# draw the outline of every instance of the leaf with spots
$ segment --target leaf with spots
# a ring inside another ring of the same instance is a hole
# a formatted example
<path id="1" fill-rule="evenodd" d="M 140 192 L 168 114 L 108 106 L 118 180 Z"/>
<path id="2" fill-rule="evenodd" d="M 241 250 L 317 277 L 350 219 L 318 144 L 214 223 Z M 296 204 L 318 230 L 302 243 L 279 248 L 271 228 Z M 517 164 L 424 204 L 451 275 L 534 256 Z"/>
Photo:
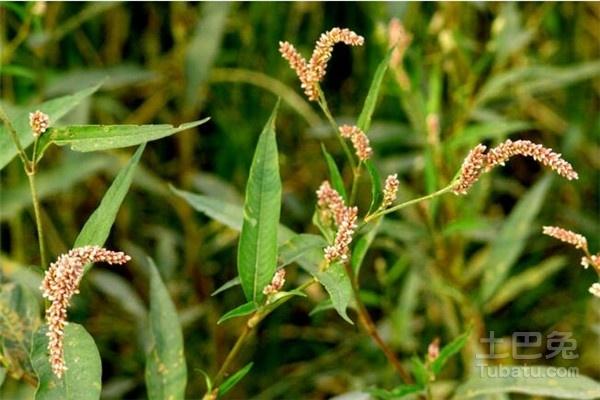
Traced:
<path id="1" fill-rule="evenodd" d="M 150 294 L 149 331 L 150 343 L 146 358 L 145 377 L 149 400 L 155 399 L 176 400 L 184 398 L 187 379 L 187 368 L 184 355 L 183 337 L 177 311 L 161 278 L 158 270 L 153 260 L 149 259 L 150 273 Z"/>
<path id="2" fill-rule="evenodd" d="M 82 326 L 74 323 L 70 323 L 65 327 L 64 342 L 64 358 L 67 369 L 60 380 L 53 372 L 50 363 L 47 348 L 48 344 L 47 325 L 43 326 L 35 333 L 31 358 L 32 363 L 39 380 L 38 386 L 35 395 L 35 400 L 95 400 L 100 399 L 102 370 L 100 356 L 94 340 Z"/>
<path id="3" fill-rule="evenodd" d="M 72 150 L 82 152 L 87 152 L 135 146 L 146 142 L 155 140 L 169 136 L 175 133 L 196 127 L 208 121 L 209 117 L 201 120 L 186 123 L 176 127 L 167 124 L 157 125 L 72 125 L 60 128 L 52 128 L 39 138 L 37 160 L 41 159 L 45 150 L 53 143 L 60 146 L 69 145 Z"/>

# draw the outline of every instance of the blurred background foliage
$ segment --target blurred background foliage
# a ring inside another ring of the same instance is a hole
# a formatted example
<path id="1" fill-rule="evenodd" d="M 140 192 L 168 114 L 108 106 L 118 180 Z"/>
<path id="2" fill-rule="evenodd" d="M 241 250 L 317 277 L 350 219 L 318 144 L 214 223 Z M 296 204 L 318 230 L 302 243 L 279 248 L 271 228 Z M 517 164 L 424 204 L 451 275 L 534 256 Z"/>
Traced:
<path id="1" fill-rule="evenodd" d="M 4 3 L 0 3 L 1 104 L 33 111 L 39 102 L 79 90 L 105 79 L 101 88 L 59 123 L 179 123 L 211 116 L 209 124 L 148 145 L 133 186 L 118 216 L 107 247 L 126 250 L 135 258 L 126 268 L 97 268 L 85 279 L 69 318 L 84 325 L 97 342 L 103 362 L 104 398 L 145 398 L 143 371 L 148 278 L 145 254 L 154 257 L 176 304 L 184 331 L 189 376 L 187 394 L 196 399 L 206 390 L 200 369 L 214 373 L 238 334 L 241 320 L 216 325 L 220 315 L 244 301 L 239 288 L 211 296 L 212 292 L 235 275 L 237 233 L 197 213 L 169 191 L 168 184 L 240 204 L 256 140 L 278 96 L 284 99 L 277 126 L 284 194 L 282 222 L 299 231 L 316 231 L 309 222 L 314 209 L 314 191 L 328 175 L 319 145 L 323 142 L 340 163 L 343 155 L 316 107 L 304 99 L 297 79 L 277 51 L 279 40 L 289 40 L 307 57 L 320 33 L 334 26 L 348 27 L 366 37 L 364 48 L 336 46 L 323 87 L 333 112 L 342 123 L 356 120 L 376 67 L 388 49 L 388 22 L 396 16 L 413 37 L 403 62 L 409 85 L 397 78 L 400 68 L 388 72 L 370 134 L 381 174 L 399 172 L 401 201 L 443 186 L 452 178 L 470 148 L 481 141 L 491 145 L 507 138 L 525 138 L 553 148 L 573 164 L 581 178 L 573 183 L 549 177 L 532 161 L 520 158 L 484 177 L 466 198 L 448 195 L 434 202 L 403 210 L 385 221 L 361 272 L 363 295 L 384 336 L 406 361 L 414 354 L 423 354 L 436 336 L 445 344 L 472 324 L 476 327 L 470 343 L 433 387 L 440 399 L 473 370 L 473 353 L 482 352 L 478 338 L 491 330 L 508 341 L 514 331 L 570 332 L 577 341 L 578 360 L 542 360 L 550 365 L 579 367 L 581 373 L 599 379 L 600 305 L 586 291 L 596 277 L 579 266 L 579 254 L 540 233 L 542 225 L 559 225 L 586 235 L 592 252 L 600 251 L 599 180 L 600 6 L 596 3 L 109 3 Z M 253 360 L 255 368 L 231 394 L 231 398 L 326 398 L 374 385 L 389 387 L 397 383 L 391 369 L 369 339 L 330 310 L 310 314 L 326 293 L 315 287 L 308 299 L 289 302 L 267 319 L 238 361 L 238 368 Z M 39 176 L 51 258 L 67 250 L 130 152 L 75 154 L 64 148 L 50 149 Z M 15 283 L 36 291 L 40 278 L 34 265 L 39 262 L 29 193 L 20 163 L 15 159 L 2 172 L 0 204 L 3 295 L 10 296 Z M 3 323 L 4 355 L 15 367 L 0 391 L 2 399 L 29 395 L 27 364 L 12 352 Z M 365 180 L 358 203 L 367 204 L 371 195 Z M 288 285 L 301 279 L 302 271 L 290 267 Z"/>

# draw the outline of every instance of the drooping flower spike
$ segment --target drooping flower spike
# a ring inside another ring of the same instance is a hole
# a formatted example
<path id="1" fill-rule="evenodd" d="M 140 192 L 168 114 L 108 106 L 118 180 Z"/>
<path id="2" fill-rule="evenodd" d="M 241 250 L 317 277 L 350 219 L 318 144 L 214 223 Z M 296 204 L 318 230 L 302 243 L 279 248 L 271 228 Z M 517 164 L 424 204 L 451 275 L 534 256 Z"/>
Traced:
<path id="1" fill-rule="evenodd" d="M 560 175 L 569 180 L 578 179 L 578 175 L 570 163 L 563 159 L 560 154 L 554 152 L 550 149 L 538 144 L 533 143 L 527 140 L 522 140 L 512 141 L 509 139 L 485 153 L 486 146 L 479 144 L 473 149 L 470 152 L 463 162 L 458 180 L 453 189 L 453 192 L 458 195 L 467 193 L 468 191 L 484 172 L 488 172 L 493 168 L 500 165 L 503 166 L 507 160 L 516 155 L 528 156 L 545 166 L 550 168 Z"/>
<path id="2" fill-rule="evenodd" d="M 52 304 L 46 309 L 46 320 L 48 327 L 48 349 L 50 357 L 50 364 L 55 375 L 60 378 L 67 369 L 64 359 L 64 349 L 63 345 L 64 333 L 64 328 L 67 323 L 67 312 L 72 296 L 79 293 L 79 284 L 83 275 L 85 265 L 94 262 L 105 262 L 109 264 L 124 264 L 132 258 L 122 252 L 110 251 L 98 246 L 85 246 L 73 249 L 59 257 L 56 262 L 52 263 L 46 272 L 41 287 L 43 297 L 48 299 Z"/>
<path id="3" fill-rule="evenodd" d="M 308 62 L 302 57 L 292 44 L 286 41 L 279 42 L 279 50 L 282 55 L 289 63 L 291 68 L 295 71 L 301 82 L 301 86 L 310 101 L 316 101 L 319 97 L 318 83 L 325 77 L 327 64 L 331 56 L 333 48 L 336 43 L 343 43 L 353 46 L 361 46 L 364 42 L 364 38 L 352 31 L 346 28 L 342 29 L 336 27 L 322 34 L 316 43 L 311 57 Z"/>

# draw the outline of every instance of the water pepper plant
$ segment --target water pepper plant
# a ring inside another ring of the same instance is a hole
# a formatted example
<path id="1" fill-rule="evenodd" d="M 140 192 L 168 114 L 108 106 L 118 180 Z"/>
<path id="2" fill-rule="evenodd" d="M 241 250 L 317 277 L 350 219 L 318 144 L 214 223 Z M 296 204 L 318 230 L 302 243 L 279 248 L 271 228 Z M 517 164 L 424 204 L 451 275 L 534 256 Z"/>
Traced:
<path id="1" fill-rule="evenodd" d="M 362 287 L 361 267 L 388 215 L 449 195 L 469 196 L 478 179 L 517 156 L 529 157 L 568 181 L 579 179 L 574 167 L 554 150 L 528 140 L 505 140 L 495 146 L 479 144 L 472 148 L 452 178 L 425 195 L 399 201 L 402 187 L 398 172 L 383 177 L 373 160 L 375 152 L 371 143 L 371 120 L 390 67 L 402 91 L 413 90 L 401 63 L 412 38 L 396 20 L 390 26 L 390 48 L 374 75 L 355 123 L 340 124 L 330 107 L 322 85 L 335 45 L 365 46 L 367 40 L 349 28 L 334 28 L 320 35 L 308 60 L 288 41 L 279 42 L 279 52 L 295 73 L 308 100 L 319 108 L 340 148 L 333 150 L 322 144 L 323 160 L 329 173 L 314 190 L 313 233 L 296 232 L 281 223 L 282 185 L 277 137 L 277 120 L 280 104 L 278 100 L 257 141 L 247 180 L 243 206 L 178 188 L 177 184 L 171 185 L 169 193 L 202 213 L 239 232 L 237 251 L 237 276 L 214 293 L 241 288 L 245 301 L 219 317 L 218 325 L 242 318 L 241 331 L 215 371 L 201 371 L 207 387 L 204 393 L 194 393 L 194 398 L 221 399 L 253 369 L 253 362 L 236 369 L 243 348 L 269 315 L 289 301 L 305 301 L 309 292 L 320 285 L 328 296 L 317 306 L 316 313 L 334 309 L 352 330 L 356 324 L 380 351 L 393 375 L 393 386 L 364 388 L 372 398 L 391 399 L 406 396 L 435 399 L 432 387 L 450 358 L 461 352 L 478 331 L 478 320 L 470 321 L 470 328 L 445 344 L 435 338 L 424 353 L 405 360 L 389 342 L 369 310 Z M 1 107 L 0 168 L 18 156 L 29 184 L 39 249 L 39 269 L 44 273 L 36 299 L 44 299 L 45 321 L 40 320 L 36 301 L 16 286 L 3 289 L 0 304 L 4 336 L 0 361 L 3 371 L 36 387 L 36 399 L 99 399 L 102 382 L 101 358 L 93 337 L 79 324 L 68 322 L 68 309 L 93 263 L 105 263 L 126 268 L 135 255 L 104 247 L 120 207 L 131 186 L 137 166 L 148 142 L 202 126 L 209 118 L 178 125 L 59 125 L 60 118 L 99 89 L 101 84 L 38 105 L 34 111 L 8 112 Z M 44 167 L 42 160 L 46 151 L 53 145 L 68 146 L 75 152 L 90 152 L 138 146 L 66 252 L 53 261 L 46 248 L 47 235 L 36 177 Z M 153 259 L 136 260 L 147 267 L 149 286 L 149 310 L 145 319 L 146 368 L 144 373 L 148 399 L 184 399 L 190 372 L 186 363 L 180 319 L 160 272 Z M 591 255 L 585 237 L 561 227 L 545 226 L 542 232 L 583 251 L 582 266 L 592 268 L 600 275 L 600 254 Z M 600 385 L 581 374 L 564 385 L 566 396 L 584 399 L 600 395 Z M 459 399 L 487 393 L 484 383 L 472 380 L 455 389 L 455 398 Z M 485 306 L 501 283 L 486 277 L 478 299 Z M 523 381 L 515 385 L 524 393 L 543 393 Z M 526 195 L 531 197 L 548 186 L 546 177 Z M 426 119 L 433 138 L 439 122 L 434 115 Z M 591 295 L 600 298 L 600 282 L 588 288 Z M 359 202 L 359 193 L 370 192 L 369 204 Z M 345 156 L 341 164 L 331 154 L 338 151 Z M 301 279 L 285 282 L 291 271 Z M 506 276 L 507 270 L 497 269 L 497 274 Z M 21 352 L 11 354 L 11 346 Z"/>

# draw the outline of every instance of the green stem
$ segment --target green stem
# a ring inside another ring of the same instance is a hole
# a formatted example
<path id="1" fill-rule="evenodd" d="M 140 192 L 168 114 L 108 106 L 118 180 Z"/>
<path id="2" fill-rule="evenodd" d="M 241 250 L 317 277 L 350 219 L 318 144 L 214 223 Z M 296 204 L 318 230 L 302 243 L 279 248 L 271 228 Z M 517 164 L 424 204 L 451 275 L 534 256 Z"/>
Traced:
<path id="1" fill-rule="evenodd" d="M 334 134 L 338 139 L 347 157 L 353 171 L 353 174 L 356 175 L 356 165 L 351 151 L 344 139 L 340 136 L 339 131 L 339 127 L 332 115 L 328 107 L 328 105 L 324 95 L 319 87 L 319 99 L 318 103 L 326 117 L 328 121 L 333 128 Z"/>
<path id="2" fill-rule="evenodd" d="M 449 185 L 435 192 L 397 205 L 384 210 L 381 210 L 374 213 L 365 217 L 364 221 L 368 222 L 377 217 L 383 215 L 391 213 L 414 204 L 427 200 L 431 199 L 446 193 L 452 190 L 454 186 L 454 182 Z"/>
<path id="3" fill-rule="evenodd" d="M 267 309 L 263 306 L 250 317 L 244 325 L 242 332 L 236 341 L 232 349 L 230 350 L 218 372 L 214 380 L 214 384 L 217 389 L 220 383 L 221 384 L 230 365 L 237 355 L 245 343 L 249 335 L 258 325 L 273 309 Z M 317 280 L 313 278 L 298 287 L 298 290 L 304 290 L 313 284 L 317 282 Z M 282 301 L 278 305 L 282 304 L 291 298 L 291 296 L 281 300 Z"/>
<path id="4" fill-rule="evenodd" d="M 361 162 L 360 160 L 358 165 L 354 171 L 351 192 L 350 200 L 349 204 L 353 204 L 355 203 L 358 185 L 359 178 L 361 173 L 362 161 Z"/>
<path id="5" fill-rule="evenodd" d="M 351 287 L 353 292 L 353 296 L 356 303 L 359 320 L 367 333 L 383 352 L 390 363 L 396 370 L 401 379 L 408 384 L 412 383 L 412 379 L 410 375 L 400 362 L 394 353 L 383 340 L 379 334 L 376 327 L 360 297 L 360 293 L 357 279 L 352 268 L 348 263 L 344 264 L 348 276 L 351 282 Z"/>
<path id="6" fill-rule="evenodd" d="M 44 243 L 43 224 L 42 226 L 41 212 L 39 200 L 37 193 L 35 182 L 35 171 L 28 171 L 27 174 L 28 179 L 33 203 L 35 220 L 37 229 L 38 241 L 40 256 L 40 261 L 42 269 L 46 269 L 48 265 Z"/>

